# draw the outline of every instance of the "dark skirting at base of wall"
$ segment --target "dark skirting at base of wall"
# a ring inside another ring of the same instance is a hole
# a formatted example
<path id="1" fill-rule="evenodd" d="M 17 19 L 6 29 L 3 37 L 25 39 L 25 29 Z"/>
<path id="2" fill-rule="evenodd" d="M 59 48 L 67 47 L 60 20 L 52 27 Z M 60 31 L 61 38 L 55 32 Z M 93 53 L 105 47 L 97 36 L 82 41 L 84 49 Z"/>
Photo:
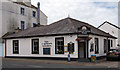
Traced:
<path id="1" fill-rule="evenodd" d="M 5 56 L 5 58 L 15 58 L 28 59 L 36 59 L 49 60 L 62 60 L 67 61 L 69 59 L 67 58 L 66 58 L 62 57 L 64 58 L 56 57 L 31 57 L 19 56 Z M 81 59 L 77 58 L 71 58 L 71 61 L 79 61 Z M 99 56 L 101 57 L 97 57 L 97 60 L 103 59 L 107 57 L 105 56 Z M 90 61 L 91 61 L 91 58 L 89 58 L 85 60 Z M 83 59 L 83 58 L 82 57 L 82 59 Z"/>
<path id="2" fill-rule="evenodd" d="M 67 61 L 68 59 L 69 58 L 65 58 L 63 57 L 64 58 L 54 57 L 31 57 L 19 56 L 21 57 L 17 56 L 5 56 L 5 58 L 15 58 L 28 59 L 36 59 L 49 60 L 63 60 Z M 77 61 L 79 59 L 77 58 L 71 58 L 72 61 Z"/>

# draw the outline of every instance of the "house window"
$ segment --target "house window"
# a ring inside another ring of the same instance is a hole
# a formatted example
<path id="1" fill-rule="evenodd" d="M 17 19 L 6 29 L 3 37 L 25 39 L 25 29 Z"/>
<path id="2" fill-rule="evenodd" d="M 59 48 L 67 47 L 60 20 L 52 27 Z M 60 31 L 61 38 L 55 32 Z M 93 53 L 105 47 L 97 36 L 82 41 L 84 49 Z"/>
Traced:
<path id="1" fill-rule="evenodd" d="M 111 47 L 113 47 L 113 40 L 111 40 Z"/>
<path id="2" fill-rule="evenodd" d="M 107 41 L 108 40 L 104 39 L 104 53 L 106 53 L 107 49 Z"/>
<path id="3" fill-rule="evenodd" d="M 64 54 L 64 38 L 62 37 L 60 38 L 55 38 L 55 53 L 58 54 Z"/>
<path id="4" fill-rule="evenodd" d="M 13 40 L 13 54 L 19 54 L 19 41 L 17 40 Z"/>
<path id="5" fill-rule="evenodd" d="M 32 54 L 39 54 L 39 39 L 32 39 Z"/>
<path id="6" fill-rule="evenodd" d="M 24 15 L 25 11 L 25 9 L 21 7 L 21 14 Z"/>
<path id="7" fill-rule="evenodd" d="M 33 17 L 36 17 L 36 13 L 37 12 L 33 11 Z"/>
<path id="8" fill-rule="evenodd" d="M 43 54 L 46 55 L 50 55 L 50 48 L 43 48 Z"/>
<path id="9" fill-rule="evenodd" d="M 99 42 L 98 38 L 95 38 L 95 54 L 99 53 Z"/>
<path id="10" fill-rule="evenodd" d="M 25 28 L 25 22 L 23 21 L 21 21 L 21 30 L 24 30 Z"/>

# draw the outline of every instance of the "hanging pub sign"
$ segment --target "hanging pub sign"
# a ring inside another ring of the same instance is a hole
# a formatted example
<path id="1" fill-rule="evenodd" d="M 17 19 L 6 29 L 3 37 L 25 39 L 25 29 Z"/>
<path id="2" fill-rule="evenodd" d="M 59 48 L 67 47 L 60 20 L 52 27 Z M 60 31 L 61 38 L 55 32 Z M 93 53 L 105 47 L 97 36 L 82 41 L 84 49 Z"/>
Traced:
<path id="1" fill-rule="evenodd" d="M 70 54 L 73 54 L 74 50 L 74 43 L 70 42 L 69 44 L 68 42 L 68 50 Z"/>
<path id="2" fill-rule="evenodd" d="M 92 39 L 92 37 L 88 37 L 84 38 L 77 38 L 76 41 L 83 41 Z"/>
<path id="3" fill-rule="evenodd" d="M 78 33 L 83 34 L 89 34 L 91 31 L 92 30 L 88 27 L 84 25 L 78 28 Z"/>

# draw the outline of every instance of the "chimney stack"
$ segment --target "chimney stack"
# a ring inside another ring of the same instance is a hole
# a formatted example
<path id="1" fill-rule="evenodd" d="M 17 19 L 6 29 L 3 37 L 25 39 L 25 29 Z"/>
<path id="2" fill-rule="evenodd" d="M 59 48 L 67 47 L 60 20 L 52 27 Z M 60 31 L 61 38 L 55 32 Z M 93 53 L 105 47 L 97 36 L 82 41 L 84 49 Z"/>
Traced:
<path id="1" fill-rule="evenodd" d="M 38 4 L 38 25 L 40 25 L 40 2 L 38 2 L 37 6 Z"/>

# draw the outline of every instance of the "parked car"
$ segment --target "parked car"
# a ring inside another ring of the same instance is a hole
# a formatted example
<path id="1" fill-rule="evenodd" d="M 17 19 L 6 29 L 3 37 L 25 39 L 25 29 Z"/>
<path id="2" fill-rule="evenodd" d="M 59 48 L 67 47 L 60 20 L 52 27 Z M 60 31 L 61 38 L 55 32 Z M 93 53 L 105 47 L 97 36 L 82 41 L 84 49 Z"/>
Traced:
<path id="1" fill-rule="evenodd" d="M 109 60 L 120 60 L 120 49 L 110 49 L 106 56 L 106 59 Z"/>

